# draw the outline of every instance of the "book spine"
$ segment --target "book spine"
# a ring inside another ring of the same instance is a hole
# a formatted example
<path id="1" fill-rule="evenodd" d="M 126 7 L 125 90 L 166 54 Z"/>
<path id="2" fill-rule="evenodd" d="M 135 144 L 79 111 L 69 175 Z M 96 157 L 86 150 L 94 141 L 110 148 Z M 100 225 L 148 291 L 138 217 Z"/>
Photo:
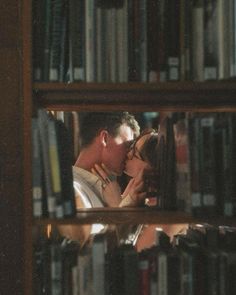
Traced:
<path id="1" fill-rule="evenodd" d="M 63 206 L 63 201 L 61 185 L 61 176 L 58 147 L 58 143 L 56 131 L 56 124 L 54 119 L 51 119 L 48 123 L 48 132 L 49 152 L 49 156 L 52 185 L 52 190 L 56 200 L 56 218 L 60 218 L 64 217 Z"/>
<path id="2" fill-rule="evenodd" d="M 116 26 L 117 34 L 117 54 L 118 82 L 128 82 L 128 0 L 124 0 L 124 3 L 122 7 L 117 8 L 117 22 Z"/>
<path id="3" fill-rule="evenodd" d="M 76 212 L 75 199 L 73 184 L 73 179 L 72 168 L 73 158 L 71 144 L 72 141 L 69 135 L 69 132 L 65 125 L 62 121 L 55 121 L 56 125 L 56 130 L 58 146 L 59 165 L 60 173 L 61 191 L 64 217 L 74 216 Z"/>
<path id="4" fill-rule="evenodd" d="M 201 183 L 202 199 L 203 203 L 202 214 L 215 215 L 216 211 L 216 193 L 215 172 L 216 174 L 215 167 L 216 163 L 215 160 L 214 137 L 214 131 L 215 129 L 214 124 L 215 120 L 214 117 L 204 117 L 200 119 L 200 173 L 201 177 L 200 179 Z"/>
<path id="5" fill-rule="evenodd" d="M 59 70 L 61 62 L 61 57 L 60 59 L 61 51 L 61 47 L 65 47 L 65 44 L 61 45 L 63 34 L 63 25 L 65 25 L 62 18 L 63 13 L 62 13 L 65 8 L 63 5 L 63 0 L 56 0 L 52 1 L 52 22 L 51 35 L 50 50 L 49 71 L 49 81 L 59 81 Z"/>
<path id="6" fill-rule="evenodd" d="M 95 32 L 95 4 L 94 0 L 88 0 L 86 1 L 85 2 L 85 68 L 86 82 L 94 82 L 96 77 L 95 60 L 96 47 L 95 46 L 96 39 Z"/>
<path id="7" fill-rule="evenodd" d="M 203 1 L 201 0 L 194 0 L 193 2 L 192 13 L 192 49 L 191 47 L 192 55 L 192 79 L 195 81 L 203 81 L 204 79 L 204 16 Z"/>
<path id="8" fill-rule="evenodd" d="M 147 0 L 140 0 L 139 13 L 139 26 L 140 34 L 139 41 L 140 59 L 139 61 L 140 65 L 140 81 L 143 82 L 147 82 Z"/>
<path id="9" fill-rule="evenodd" d="M 180 23 L 179 19 L 180 13 L 180 3 L 179 1 L 169 0 L 168 3 L 168 17 L 167 30 L 168 34 L 167 43 L 167 57 L 168 73 L 168 77 L 167 79 L 171 81 L 174 80 L 179 80 L 180 76 L 179 72 L 180 56 Z"/>
<path id="10" fill-rule="evenodd" d="M 157 60 L 157 81 L 161 82 L 166 81 L 168 77 L 167 72 L 167 29 L 168 11 L 167 2 L 163 0 L 159 0 L 161 1 L 158 1 L 158 16 L 157 14 L 158 22 L 158 26 L 157 35 L 158 43 Z"/>
<path id="11" fill-rule="evenodd" d="M 62 285 L 62 250 L 60 244 L 59 244 L 56 242 L 52 242 L 51 246 L 50 244 L 51 263 L 51 295 L 63 295 L 62 290 L 63 290 Z"/>
<path id="12" fill-rule="evenodd" d="M 189 133 L 188 118 L 184 118 L 179 120 L 178 120 L 174 126 L 175 140 L 175 148 L 176 170 L 176 187 L 177 205 L 178 209 L 190 213 L 192 208 L 191 199 L 191 186 L 190 163 L 189 148 L 190 150 L 189 141 Z"/>
<path id="13" fill-rule="evenodd" d="M 33 117 L 32 122 L 32 183 L 33 205 L 33 216 L 36 217 L 42 217 L 43 215 L 43 201 L 42 182 L 42 172 L 41 157 L 39 132 L 38 123 L 38 119 Z"/>
<path id="14" fill-rule="evenodd" d="M 167 260 L 167 254 L 161 251 L 158 253 L 157 262 L 157 268 L 158 280 L 157 284 L 158 288 L 158 294 L 163 295 L 167 295 L 168 293 L 168 280 L 167 278 L 168 274 L 167 269 L 168 271 Z"/>
<path id="15" fill-rule="evenodd" d="M 138 266 L 140 282 L 139 285 L 140 295 L 149 295 L 150 293 L 150 278 L 149 261 L 148 256 L 144 253 L 140 253 L 139 258 Z"/>
<path id="16" fill-rule="evenodd" d="M 192 212 L 194 216 L 197 216 L 201 214 L 202 204 L 202 197 L 200 183 L 200 156 L 199 152 L 200 146 L 200 119 L 197 117 L 193 117 L 189 119 L 189 132 L 190 154 L 190 159 L 191 181 L 191 186 Z"/>
<path id="17" fill-rule="evenodd" d="M 157 80 L 157 61 L 158 41 L 159 41 L 157 37 L 158 23 L 158 17 L 157 19 L 158 11 L 158 2 L 149 0 L 147 2 L 147 42 L 148 62 L 148 81 L 151 82 L 156 82 Z"/>
<path id="18" fill-rule="evenodd" d="M 180 258 L 180 271 L 182 279 L 181 278 L 180 285 L 180 290 L 181 290 L 180 294 L 187 295 L 193 295 L 193 258 L 190 254 L 185 251 L 181 251 Z"/>
<path id="19" fill-rule="evenodd" d="M 96 28 L 96 36 L 97 34 L 96 43 L 96 49 L 97 47 L 96 58 L 97 76 L 96 78 L 97 82 L 104 82 L 105 80 L 105 68 L 107 52 L 106 51 L 106 13 L 104 7 L 98 6 L 97 5 L 96 12 L 96 23 L 97 21 Z"/>
<path id="20" fill-rule="evenodd" d="M 34 19 L 33 20 L 33 77 L 34 81 L 42 81 L 43 79 L 43 65 L 44 43 L 44 1 L 33 1 L 33 7 L 32 5 Z"/>
<path id="21" fill-rule="evenodd" d="M 134 248 L 129 246 L 128 245 L 129 249 L 124 249 L 122 254 L 123 262 L 123 269 L 124 271 L 123 276 L 124 292 L 121 294 L 125 295 L 134 294 L 138 294 L 139 288 L 139 282 L 138 277 L 139 279 L 138 272 L 138 254 Z"/>
<path id="22" fill-rule="evenodd" d="M 217 0 L 206 0 L 208 1 L 204 1 L 204 80 L 216 80 L 218 77 L 218 51 L 217 28 Z"/>
<path id="23" fill-rule="evenodd" d="M 84 13 L 85 9 L 84 5 L 84 1 L 70 0 L 69 5 L 69 37 L 70 55 L 69 57 L 71 61 L 70 78 L 71 81 L 85 81 L 85 18 Z"/>
<path id="24" fill-rule="evenodd" d="M 56 200 L 54 195 L 53 194 L 52 184 L 51 173 L 51 168 L 49 154 L 48 130 L 48 125 L 49 119 L 48 115 L 46 111 L 42 109 L 38 109 L 38 116 L 40 139 L 40 143 L 42 147 L 43 167 L 43 172 L 45 183 L 47 203 L 47 208 L 48 214 L 50 218 L 54 218 L 56 215 Z"/>
<path id="25" fill-rule="evenodd" d="M 44 50 L 43 55 L 43 81 L 49 81 L 49 77 L 50 57 L 50 47 L 52 35 L 51 37 L 52 18 L 52 13 L 51 0 L 45 0 L 44 5 L 45 10 L 43 14 L 44 24 L 44 37 L 43 46 Z"/>
<path id="26" fill-rule="evenodd" d="M 95 275 L 93 279 L 93 286 L 94 294 L 98 294 L 105 295 L 105 289 L 106 291 L 105 282 L 105 262 L 106 244 L 105 235 L 103 233 L 95 235 L 93 242 L 92 249 L 92 266 L 93 274 Z"/>

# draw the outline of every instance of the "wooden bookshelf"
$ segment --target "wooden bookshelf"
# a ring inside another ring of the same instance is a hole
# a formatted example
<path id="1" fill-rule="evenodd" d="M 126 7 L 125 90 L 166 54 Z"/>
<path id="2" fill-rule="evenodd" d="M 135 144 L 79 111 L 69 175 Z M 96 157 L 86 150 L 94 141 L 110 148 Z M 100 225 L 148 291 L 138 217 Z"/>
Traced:
<path id="1" fill-rule="evenodd" d="M 152 83 L 59 83 L 37 83 L 33 84 L 35 100 L 40 106 L 55 110 L 65 110 L 69 111 L 76 110 L 81 110 L 85 111 L 94 109 L 103 111 L 106 110 L 117 110 L 148 111 L 152 110 L 163 111 L 178 111 L 215 112 L 236 111 L 236 85 L 235 81 L 214 81 L 210 82 L 174 82 Z"/>
<path id="2" fill-rule="evenodd" d="M 119 224 L 132 223 L 173 223 L 206 222 L 217 224 L 236 225 L 236 218 L 207 217 L 196 219 L 186 213 L 148 210 L 142 208 L 130 209 L 109 208 L 81 210 L 78 214 L 77 218 L 60 220 L 42 219 L 32 219 L 31 157 L 31 124 L 32 108 L 37 107 L 44 107 L 49 109 L 69 111 L 76 110 L 90 111 L 94 109 L 103 111 L 114 110 L 148 111 L 152 110 L 163 111 L 228 112 L 236 111 L 236 81 L 188 82 L 142 83 L 51 83 L 32 83 L 32 67 L 31 63 L 32 47 L 32 34 L 31 30 L 32 18 L 32 0 L 2 0 L 0 7 L 0 47 L 1 57 L 0 61 L 1 77 L 0 81 L 1 99 L 1 122 L 0 126 L 1 134 L 0 154 L 1 202 L 1 227 L 2 241 L 0 250 L 1 260 L 0 295 L 15 294 L 32 295 L 33 259 L 33 252 L 32 231 L 34 226 L 51 224 L 55 225 L 62 224 L 111 223 Z"/>
<path id="3" fill-rule="evenodd" d="M 209 217 L 195 218 L 190 214 L 182 212 L 170 211 L 161 211 L 154 208 L 92 208 L 90 209 L 81 209 L 77 212 L 77 216 L 75 218 L 61 219 L 35 219 L 34 222 L 35 225 L 43 225 L 76 224 L 76 225 L 85 224 L 100 223 L 107 224 L 165 224 L 188 223 L 206 223 L 218 225 L 236 225 L 236 218 L 216 217 Z"/>

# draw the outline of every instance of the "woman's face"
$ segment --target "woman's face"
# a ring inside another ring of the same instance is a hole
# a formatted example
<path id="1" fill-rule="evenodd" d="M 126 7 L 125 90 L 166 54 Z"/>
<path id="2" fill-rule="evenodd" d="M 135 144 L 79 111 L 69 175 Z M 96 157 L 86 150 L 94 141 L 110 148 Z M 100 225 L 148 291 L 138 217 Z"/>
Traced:
<path id="1" fill-rule="evenodd" d="M 140 152 L 144 143 L 150 136 L 150 134 L 147 134 L 143 136 L 134 144 L 134 147 L 129 151 L 127 155 L 127 159 L 125 164 L 125 168 L 124 172 L 128 175 L 132 177 L 134 177 L 142 170 L 151 169 L 151 167 L 149 163 L 141 159 Z"/>

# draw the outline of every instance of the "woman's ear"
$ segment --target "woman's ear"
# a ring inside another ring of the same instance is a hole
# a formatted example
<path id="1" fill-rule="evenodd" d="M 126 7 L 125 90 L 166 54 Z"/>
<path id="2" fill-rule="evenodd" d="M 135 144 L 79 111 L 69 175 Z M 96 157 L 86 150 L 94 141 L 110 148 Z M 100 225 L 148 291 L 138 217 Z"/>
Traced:
<path id="1" fill-rule="evenodd" d="M 102 130 L 100 133 L 100 139 L 103 146 L 106 147 L 108 143 L 108 137 L 109 135 L 107 131 L 106 130 Z"/>

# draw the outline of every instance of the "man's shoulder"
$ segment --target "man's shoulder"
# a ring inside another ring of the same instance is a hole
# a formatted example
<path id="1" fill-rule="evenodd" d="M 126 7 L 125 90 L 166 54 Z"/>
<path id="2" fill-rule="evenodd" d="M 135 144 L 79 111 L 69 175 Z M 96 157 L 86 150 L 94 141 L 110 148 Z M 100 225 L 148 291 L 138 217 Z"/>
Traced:
<path id="1" fill-rule="evenodd" d="M 101 200 L 102 198 L 101 193 L 100 193 L 98 188 L 97 187 L 98 178 L 90 172 L 82 168 L 73 166 L 73 170 L 74 186 L 76 196 L 79 196 L 83 201 L 84 205 L 85 203 L 85 207 L 103 207 L 103 204 Z"/>

